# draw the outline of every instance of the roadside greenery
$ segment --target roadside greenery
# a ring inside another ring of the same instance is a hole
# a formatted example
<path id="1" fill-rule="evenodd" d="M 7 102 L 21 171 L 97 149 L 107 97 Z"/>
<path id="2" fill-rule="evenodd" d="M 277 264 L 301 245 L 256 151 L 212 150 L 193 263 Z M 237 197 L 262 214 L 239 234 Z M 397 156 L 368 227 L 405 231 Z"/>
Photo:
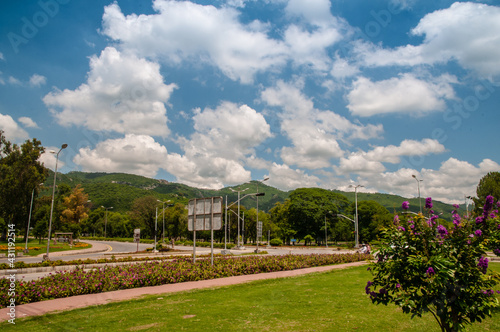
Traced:
<path id="1" fill-rule="evenodd" d="M 197 260 L 194 264 L 191 258 L 179 258 L 174 260 L 122 265 L 113 267 L 109 266 L 86 271 L 81 268 L 65 273 L 59 272 L 37 280 L 26 282 L 16 280 L 16 288 L 15 301 L 16 305 L 75 295 L 100 293 L 109 291 L 181 282 L 211 279 L 241 275 L 299 269 L 303 268 L 361 261 L 370 259 L 371 255 L 359 254 L 324 254 L 320 255 L 249 256 L 241 257 L 231 257 L 227 256 L 217 257 L 212 266 L 210 260 Z M 9 304 L 8 290 L 10 286 L 10 280 L 3 277 L 0 281 L 0 307 L 5 307 Z"/>
<path id="2" fill-rule="evenodd" d="M 377 261 L 370 266 L 374 278 L 366 284 L 366 292 L 374 304 L 386 304 L 393 303 L 402 308 L 403 312 L 420 317 L 425 313 L 429 312 L 434 316 L 442 331 L 458 331 L 464 329 L 466 325 L 481 321 L 492 314 L 493 310 L 500 306 L 494 290 L 500 279 L 498 274 L 488 270 L 487 249 L 500 256 L 500 220 L 498 216 L 499 202 L 495 207 L 493 196 L 487 196 L 481 214 L 475 218 L 459 215 L 455 210 L 453 224 L 450 229 L 437 223 L 438 217 L 432 212 L 432 199 L 426 198 L 427 216 L 407 214 L 395 217 L 393 225 L 385 232 L 385 243 L 376 256 Z M 409 202 L 403 202 L 402 209 L 409 210 Z"/>

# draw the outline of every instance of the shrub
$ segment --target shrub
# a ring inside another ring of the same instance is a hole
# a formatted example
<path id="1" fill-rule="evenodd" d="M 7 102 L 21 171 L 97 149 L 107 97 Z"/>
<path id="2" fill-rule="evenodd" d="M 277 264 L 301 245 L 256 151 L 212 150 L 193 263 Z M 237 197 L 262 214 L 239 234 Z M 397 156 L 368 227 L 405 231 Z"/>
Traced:
<path id="1" fill-rule="evenodd" d="M 270 243 L 271 246 L 280 246 L 284 243 L 283 242 L 282 240 L 278 238 L 275 238 L 271 240 Z"/>
<path id="2" fill-rule="evenodd" d="M 427 217 L 422 214 L 411 216 L 407 214 L 395 217 L 393 226 L 386 230 L 384 236 L 386 243 L 380 247 L 376 262 L 371 265 L 370 269 L 374 280 L 368 282 L 365 290 L 373 303 L 386 305 L 391 302 L 401 307 L 404 313 L 409 313 L 420 318 L 424 312 L 429 312 L 434 316 L 442 331 L 457 331 L 476 321 L 480 321 L 491 314 L 493 309 L 499 305 L 492 289 L 497 284 L 498 276 L 487 272 L 488 262 L 486 255 L 487 248 L 500 255 L 500 221 L 497 215 L 498 211 L 493 211 L 493 197 L 489 196 L 483 210 L 483 214 L 475 219 L 462 217 L 454 211 L 453 227 L 449 229 L 437 224 L 438 216 L 433 214 L 431 198 L 426 199 Z M 404 202 L 403 209 L 408 209 L 408 202 Z"/>

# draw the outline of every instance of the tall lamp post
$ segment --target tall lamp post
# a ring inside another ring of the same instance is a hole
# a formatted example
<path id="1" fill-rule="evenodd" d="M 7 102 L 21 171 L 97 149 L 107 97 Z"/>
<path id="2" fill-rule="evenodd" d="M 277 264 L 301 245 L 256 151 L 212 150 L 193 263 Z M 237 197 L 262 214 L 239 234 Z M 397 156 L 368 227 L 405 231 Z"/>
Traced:
<path id="1" fill-rule="evenodd" d="M 54 176 L 53 189 L 51 207 L 49 223 L 48 234 L 47 245 L 47 249 L 46 253 L 45 260 L 49 260 L 50 239 L 51 235 L 51 228 L 53 215 L 53 211 L 55 192 L 57 174 L 57 170 L 59 153 L 69 145 L 67 144 L 62 144 L 62 145 L 59 151 L 57 152 L 56 157 L 56 162 Z"/>
<path id="2" fill-rule="evenodd" d="M 424 181 L 422 179 L 418 179 L 416 176 L 416 175 L 413 174 L 412 176 L 417 182 L 418 191 L 419 203 L 420 209 L 420 213 L 422 213 L 421 197 L 420 192 L 420 182 Z"/>
<path id="3" fill-rule="evenodd" d="M 257 230 L 256 247 L 256 251 L 254 252 L 258 253 L 258 247 L 259 241 L 258 237 L 259 223 L 259 203 L 258 205 L 259 200 L 259 196 L 263 196 L 259 193 L 258 186 L 258 184 L 266 181 L 269 180 L 269 177 L 265 177 L 263 180 L 257 181 L 257 188 L 256 193 L 257 191 L 256 200 L 257 218 Z"/>
<path id="4" fill-rule="evenodd" d="M 113 207 L 108 207 L 100 206 L 105 209 L 105 239 L 107 236 L 107 221 L 108 209 L 113 209 Z"/>
<path id="5" fill-rule="evenodd" d="M 355 191 L 355 248 L 358 248 L 359 246 L 359 239 L 358 220 L 358 216 L 357 197 L 357 188 L 361 187 L 365 187 L 363 185 L 359 185 L 353 186 L 355 185 L 349 185 L 349 187 L 354 187 Z"/>
<path id="6" fill-rule="evenodd" d="M 325 244 L 326 248 L 328 248 L 327 239 L 327 216 L 329 212 L 331 215 L 332 211 L 328 211 L 325 215 Z"/>
<path id="7" fill-rule="evenodd" d="M 35 187 L 32 192 L 32 194 L 30 208 L 28 223 L 26 235 L 26 241 L 25 248 L 24 252 L 27 253 L 29 252 L 28 247 L 28 239 L 29 235 L 30 223 L 32 212 L 33 202 L 34 198 L 34 194 L 36 187 Z M 42 185 L 43 185 L 43 183 L 39 184 Z"/>
<path id="8" fill-rule="evenodd" d="M 158 202 L 162 202 L 162 206 L 163 222 L 163 230 L 162 241 L 164 245 L 165 243 L 165 210 L 165 203 L 167 203 L 171 201 L 172 200 L 163 201 L 157 200 Z M 174 205 L 172 204 L 168 204 L 167 207 L 172 206 Z"/>

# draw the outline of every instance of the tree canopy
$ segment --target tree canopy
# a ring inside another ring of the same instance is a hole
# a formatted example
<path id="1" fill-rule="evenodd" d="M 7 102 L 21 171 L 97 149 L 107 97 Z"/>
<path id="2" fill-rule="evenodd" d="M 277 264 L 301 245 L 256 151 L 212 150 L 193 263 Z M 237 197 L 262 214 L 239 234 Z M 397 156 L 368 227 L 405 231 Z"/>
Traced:
<path id="1" fill-rule="evenodd" d="M 13 144 L 6 139 L 1 130 L 0 133 L 0 217 L 10 224 L 14 224 L 17 230 L 23 230 L 25 234 L 29 216 L 32 195 L 36 196 L 39 189 L 39 184 L 45 181 L 47 175 L 47 171 L 39 160 L 40 155 L 44 152 L 44 148 L 37 139 L 28 140 L 20 146 Z"/>

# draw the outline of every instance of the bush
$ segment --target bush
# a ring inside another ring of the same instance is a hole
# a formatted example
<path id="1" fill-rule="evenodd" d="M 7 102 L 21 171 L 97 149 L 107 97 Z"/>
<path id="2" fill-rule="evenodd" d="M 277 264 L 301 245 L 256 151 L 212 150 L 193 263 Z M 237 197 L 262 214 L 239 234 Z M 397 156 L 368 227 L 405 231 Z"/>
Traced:
<path id="1" fill-rule="evenodd" d="M 396 215 L 393 226 L 385 231 L 386 244 L 382 245 L 377 255 L 377 262 L 372 264 L 370 268 L 373 275 L 373 281 L 368 281 L 365 290 L 373 303 L 386 305 L 391 302 L 401 307 L 404 313 L 410 313 L 414 316 L 421 317 L 423 313 L 430 312 L 438 323 L 442 331 L 457 331 L 474 322 L 479 321 L 492 314 L 493 310 L 499 306 L 498 301 L 493 290 L 498 280 L 498 275 L 488 271 L 487 249 L 492 250 L 495 254 L 500 255 L 500 220 L 495 214 L 499 212 L 493 209 L 493 197 L 488 196 L 483 211 L 483 215 L 476 218 L 463 218 L 454 211 L 453 226 L 449 229 L 437 223 L 438 216 L 433 214 L 431 198 L 426 198 L 426 207 L 430 217 L 426 217 L 421 213 L 416 216 L 404 215 L 400 218 Z M 409 202 L 403 202 L 403 209 L 408 210 Z"/>
<path id="2" fill-rule="evenodd" d="M 270 242 L 270 245 L 273 246 L 280 246 L 284 243 L 283 242 L 281 239 L 277 238 L 274 239 L 273 238 Z"/>

